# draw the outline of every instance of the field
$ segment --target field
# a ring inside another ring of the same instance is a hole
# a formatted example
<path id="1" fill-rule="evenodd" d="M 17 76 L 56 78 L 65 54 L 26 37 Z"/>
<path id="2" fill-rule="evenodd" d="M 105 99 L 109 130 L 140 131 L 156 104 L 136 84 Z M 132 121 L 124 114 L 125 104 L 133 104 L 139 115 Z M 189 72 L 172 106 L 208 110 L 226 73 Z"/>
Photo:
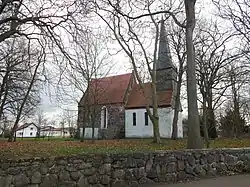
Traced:
<path id="1" fill-rule="evenodd" d="M 93 144 L 89 140 L 84 142 L 74 141 L 69 141 L 69 139 L 58 139 L 47 141 L 49 140 L 44 140 L 24 139 L 13 143 L 9 143 L 5 140 L 0 140 L 0 158 L 20 158 L 39 157 L 60 156 L 76 154 L 87 153 L 117 153 L 145 151 L 164 150 L 178 150 L 185 149 L 186 144 L 186 140 L 163 140 L 162 144 L 159 145 L 151 143 L 153 141 L 149 139 L 145 140 L 119 140 L 121 141 L 113 140 L 98 140 Z M 250 147 L 250 139 L 218 139 L 220 140 L 211 141 L 211 148 L 219 148 L 226 147 L 224 148 L 241 147 Z"/>

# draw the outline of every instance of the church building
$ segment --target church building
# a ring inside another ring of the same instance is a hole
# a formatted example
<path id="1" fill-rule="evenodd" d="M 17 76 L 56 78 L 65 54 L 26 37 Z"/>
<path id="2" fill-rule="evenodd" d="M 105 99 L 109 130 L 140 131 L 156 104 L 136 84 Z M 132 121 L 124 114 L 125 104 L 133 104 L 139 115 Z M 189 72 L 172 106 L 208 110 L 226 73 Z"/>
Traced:
<path id="1" fill-rule="evenodd" d="M 144 88 L 142 91 L 137 83 L 133 72 L 130 73 L 96 79 L 92 79 L 88 88 L 78 104 L 78 125 L 83 128 L 84 138 L 88 139 L 92 138 L 92 134 L 97 139 L 139 138 L 148 138 L 153 137 L 153 125 L 148 116 L 145 106 L 147 105 L 152 106 L 152 90 L 150 82 L 144 84 Z M 174 104 L 176 92 L 177 76 L 177 69 L 173 64 L 168 41 L 164 24 L 162 20 L 160 31 L 160 37 L 158 55 L 158 59 L 156 63 L 156 82 L 158 105 L 159 122 L 160 136 L 163 138 L 171 138 L 172 130 L 172 123 L 175 109 Z M 181 105 L 176 109 L 179 110 L 178 127 L 178 137 L 182 139 L 183 135 L 182 118 Z M 94 126 L 94 133 L 92 130 Z"/>

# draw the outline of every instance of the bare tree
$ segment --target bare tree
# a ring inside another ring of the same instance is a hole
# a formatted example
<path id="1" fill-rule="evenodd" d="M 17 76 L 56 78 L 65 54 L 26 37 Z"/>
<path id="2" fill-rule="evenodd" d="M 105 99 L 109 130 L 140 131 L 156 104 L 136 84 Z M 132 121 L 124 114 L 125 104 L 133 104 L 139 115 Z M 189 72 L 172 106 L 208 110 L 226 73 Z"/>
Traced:
<path id="1" fill-rule="evenodd" d="M 211 138 L 216 138 L 217 136 L 215 125 L 215 121 L 213 104 L 214 95 L 213 91 L 217 88 L 221 88 L 222 86 L 221 82 L 225 76 L 225 74 L 223 71 L 225 66 L 233 60 L 233 57 L 231 58 L 227 56 L 229 50 L 226 49 L 226 44 L 233 35 L 226 37 L 227 33 L 220 33 L 218 30 L 218 26 L 213 24 L 207 26 L 207 28 L 204 28 L 204 24 L 200 24 L 199 27 L 196 39 L 196 53 L 197 69 L 198 83 L 200 92 L 202 96 L 201 102 L 203 107 L 203 126 L 204 126 L 203 130 L 208 147 L 208 136 Z M 220 89 L 221 95 L 223 95 L 223 92 L 227 89 Z M 220 97 L 218 93 L 217 101 L 216 103 L 220 102 Z M 212 27 L 212 29 L 209 28 Z"/>
<path id="2" fill-rule="evenodd" d="M 22 111 L 20 116 L 18 115 L 24 98 L 25 98 L 26 92 L 29 86 L 28 86 L 31 79 L 31 74 L 33 70 L 35 52 L 32 53 L 29 49 L 29 44 L 22 38 L 11 38 L 1 43 L 4 48 L 1 48 L 0 60 L 1 70 L 0 74 L 2 78 L 1 80 L 0 97 L 1 97 L 0 104 L 0 116 L 13 120 L 16 120 L 18 116 L 20 121 L 34 113 L 37 105 L 40 101 L 39 90 L 39 81 L 35 81 L 34 85 L 30 91 L 30 94 L 27 96 L 26 101 L 22 108 Z"/>
<path id="3" fill-rule="evenodd" d="M 36 83 L 38 76 L 39 69 L 40 65 L 44 62 L 44 53 L 43 49 L 40 51 L 37 50 L 31 51 L 30 48 L 31 47 L 28 43 L 28 47 L 26 55 L 28 56 L 27 60 L 23 62 L 23 65 L 27 65 L 24 67 L 29 71 L 25 74 L 29 76 L 29 77 L 28 81 L 22 86 L 25 86 L 23 90 L 23 96 L 19 102 L 14 102 L 16 103 L 16 107 L 15 104 L 13 107 L 17 110 L 16 117 L 14 124 L 14 125 L 11 131 L 9 140 L 7 140 L 11 142 L 14 141 L 14 135 L 17 128 L 19 122 L 21 118 L 24 111 L 25 106 L 27 106 L 27 101 L 31 98 L 29 97 Z M 15 82 L 18 79 L 14 79 L 14 84 Z M 21 78 L 22 81 L 25 79 Z"/>
<path id="4" fill-rule="evenodd" d="M 62 134 L 61 134 L 64 139 L 65 136 L 65 126 L 66 122 L 64 118 L 63 117 L 60 121 L 60 129 Z"/>
<path id="5" fill-rule="evenodd" d="M 47 120 L 43 111 L 44 110 L 38 109 L 36 112 L 36 117 L 35 121 L 36 119 L 36 124 L 38 128 L 37 137 L 40 138 L 41 134 L 41 128 L 44 128 L 46 126 Z"/>
<path id="6" fill-rule="evenodd" d="M 92 80 L 88 80 L 91 81 L 87 84 L 89 85 L 85 92 L 85 93 L 80 103 L 82 103 L 84 108 L 83 109 L 83 114 L 84 112 L 82 127 L 84 129 L 87 127 L 91 127 L 92 129 L 92 143 L 94 143 L 95 137 L 95 125 L 97 121 L 98 123 L 98 118 L 101 112 L 101 107 L 99 104 L 99 95 L 103 95 L 101 94 L 105 91 L 99 88 L 98 82 L 92 82 Z M 81 141 L 85 140 L 84 139 L 85 134 L 85 130 L 83 130 L 82 133 Z"/>
<path id="7" fill-rule="evenodd" d="M 249 29 L 250 21 L 249 10 L 250 6 L 250 2 L 245 0 L 213 0 L 213 2 L 218 9 L 218 14 L 222 19 L 230 21 L 228 22 L 231 26 L 231 28 L 235 29 L 235 31 L 243 37 L 243 39 L 249 43 L 250 39 L 250 27 Z"/>
<path id="8" fill-rule="evenodd" d="M 94 142 L 95 134 L 95 128 L 100 111 L 100 106 L 98 102 L 99 96 L 106 90 L 99 90 L 99 84 L 93 84 L 95 79 L 101 77 L 106 76 L 110 71 L 113 65 L 113 64 L 108 58 L 108 54 L 103 51 L 107 50 L 105 38 L 101 32 L 95 33 L 87 28 L 82 28 L 81 32 L 76 30 L 72 37 L 72 39 L 75 45 L 72 46 L 75 52 L 71 55 L 71 59 L 68 63 L 68 65 L 64 64 L 59 66 L 60 71 L 64 72 L 59 88 L 62 92 L 65 98 L 69 97 L 68 98 L 78 103 L 78 112 L 79 110 L 77 126 L 78 131 L 78 135 L 82 140 L 84 139 L 85 129 L 87 127 L 92 127 L 92 139 Z M 79 94 L 71 94 L 73 93 L 68 91 L 71 90 Z M 80 128 L 83 128 L 81 136 L 80 133 Z M 79 95 L 83 96 L 79 102 Z M 84 113 L 84 116 L 81 115 Z"/>
<path id="9" fill-rule="evenodd" d="M 74 30 L 81 29 L 78 25 L 84 24 L 87 18 L 88 9 L 87 6 L 83 7 L 79 7 L 79 1 L 72 0 L 63 0 L 59 2 L 55 0 L 36 1 L 22 0 L 5 0 L 0 3 L 0 45 L 10 38 L 17 38 L 22 37 L 27 39 L 31 43 L 35 42 L 44 47 L 48 58 L 44 68 L 45 68 L 47 72 L 53 60 L 53 64 L 61 62 L 63 58 L 70 59 L 70 50 L 68 50 L 71 43 L 69 39 L 72 33 L 72 27 Z M 44 75 L 45 80 L 49 85 L 51 80 L 47 79 L 49 75 Z M 61 76 L 57 74 L 57 78 Z"/>
<path id="10" fill-rule="evenodd" d="M 243 100 L 242 98 L 244 91 L 242 88 L 244 88 L 244 85 L 249 85 L 249 73 L 245 74 L 243 74 L 244 70 L 245 69 L 238 65 L 240 64 L 230 64 L 228 67 L 229 75 L 230 89 L 231 95 L 230 97 L 233 101 L 228 104 L 231 104 L 232 108 L 232 118 L 233 122 L 231 127 L 232 129 L 232 134 L 234 138 L 237 138 L 243 134 L 245 125 L 245 121 L 243 117 L 242 119 L 241 111 Z"/>
<path id="11" fill-rule="evenodd" d="M 243 130 L 244 126 L 242 127 L 241 125 L 243 124 L 239 121 L 241 121 L 240 111 L 239 100 L 239 92 L 238 94 L 239 88 L 235 87 L 237 86 L 236 83 L 237 77 L 236 79 L 236 74 L 233 69 L 233 66 L 231 66 L 230 77 L 232 91 L 233 101 L 233 118 L 235 122 L 233 126 L 233 134 L 235 138 L 239 137 L 239 136 Z"/>
<path id="12" fill-rule="evenodd" d="M 157 54 L 160 49 L 158 48 L 160 33 L 159 24 L 164 25 L 164 21 L 160 21 L 160 17 L 156 14 L 152 13 L 155 2 L 146 1 L 142 2 L 131 1 L 114 3 L 110 1 L 107 1 L 102 4 L 97 4 L 97 9 L 96 14 L 107 24 L 108 28 L 112 31 L 114 38 L 128 57 L 132 65 L 136 79 L 143 94 L 147 101 L 145 107 L 153 126 L 154 142 L 160 143 L 159 122 L 158 107 L 156 82 L 157 80 L 156 72 Z M 148 77 L 151 82 L 151 96 L 146 95 L 144 77 Z M 133 17 L 138 12 L 142 12 L 143 15 Z M 141 72 L 142 68 L 145 71 Z M 151 112 L 150 107 L 153 107 Z"/>
<path id="13" fill-rule="evenodd" d="M 215 110 L 225 101 L 224 96 L 227 90 L 231 84 L 228 80 L 229 74 L 231 70 L 228 70 L 226 67 L 230 64 L 236 63 L 241 59 L 245 58 L 246 53 L 238 49 L 237 50 L 237 46 L 229 47 L 234 38 L 238 35 L 233 32 L 229 31 L 221 31 L 216 21 L 214 23 L 213 21 L 209 22 L 206 20 L 201 20 L 198 25 L 196 32 L 195 43 L 196 51 L 197 73 L 199 90 L 201 94 L 202 98 L 198 100 L 202 103 L 203 109 L 203 126 L 207 126 L 203 130 L 206 142 L 208 146 L 208 137 L 213 139 L 217 137 L 216 125 L 215 116 Z"/>
<path id="14" fill-rule="evenodd" d="M 17 0 L 5 0 L 0 3 L 0 42 L 4 41 L 14 35 L 24 36 L 28 38 L 35 38 L 39 39 L 39 36 L 44 36 L 54 42 L 59 48 L 63 49 L 62 42 L 60 35 L 57 31 L 63 28 L 66 32 L 66 25 L 70 22 L 72 23 L 74 20 L 73 16 L 76 16 L 78 7 L 77 5 L 77 1 L 52 1 L 48 0 L 37 2 L 39 1 Z"/>
<path id="15" fill-rule="evenodd" d="M 13 103 L 11 98 L 11 94 L 17 94 L 16 92 L 20 93 L 20 79 L 17 79 L 17 76 L 20 76 L 25 70 L 23 63 L 27 58 L 27 53 L 22 45 L 24 45 L 24 40 L 18 41 L 17 42 L 15 38 L 11 40 L 6 41 L 2 43 L 1 54 L 1 61 L 0 59 L 1 67 L 1 77 L 2 77 L 1 81 L 0 98 L 1 96 L 0 115 L 0 119 L 5 111 L 9 109 L 10 103 Z M 16 100 L 19 98 L 13 98 Z M 14 79 L 16 79 L 15 83 Z"/>
<path id="16" fill-rule="evenodd" d="M 28 46 L 29 49 L 33 47 L 35 43 L 43 47 L 44 53 L 54 54 L 60 51 L 63 55 L 69 59 L 68 50 L 66 53 L 65 41 L 70 27 L 74 27 L 77 28 L 78 21 L 81 22 L 85 11 L 82 9 L 79 15 L 79 6 L 77 6 L 78 1 L 53 1 L 47 0 L 39 2 L 38 1 L 18 0 L 7 0 L 0 3 L 0 39 L 1 49 L 4 48 L 4 42 L 9 42 L 6 40 L 12 40 L 12 38 L 26 38 L 29 45 L 32 44 L 33 46 Z M 27 65 L 27 69 L 32 70 L 28 73 L 20 74 L 13 74 L 13 64 L 8 64 L 3 80 L 3 84 L 1 84 L 1 98 L 3 98 L 0 107 L 0 115 L 2 115 L 3 111 L 7 111 L 16 117 L 17 115 L 15 127 L 23 114 L 29 114 L 34 111 L 33 105 L 35 104 L 35 100 L 31 99 L 33 94 L 37 98 L 36 102 L 39 102 L 39 96 L 34 92 L 36 81 L 29 82 L 24 76 L 31 74 L 35 75 L 36 67 Z M 21 85 L 27 88 L 32 88 L 29 92 L 21 92 L 16 89 L 10 93 L 9 85 L 13 86 L 16 84 L 15 88 L 19 86 L 21 89 Z M 14 61 L 15 66 L 24 59 Z M 7 60 L 11 59 L 11 57 L 7 56 Z M 57 54 L 52 56 L 56 58 Z M 23 80 L 27 80 L 25 84 Z M 7 79 L 8 84 L 5 83 Z M 7 105 L 7 108 L 3 108 Z"/>
<path id="17" fill-rule="evenodd" d="M 133 68 L 136 69 L 136 62 L 134 54 L 134 48 L 132 48 L 127 41 L 133 41 L 134 47 L 136 43 L 142 50 L 141 54 L 143 54 L 146 62 L 149 57 L 147 54 L 145 56 L 145 51 L 141 42 L 138 38 L 144 38 L 140 35 L 136 34 L 135 29 L 137 27 L 141 27 L 142 22 L 149 24 L 147 17 L 153 22 L 156 30 L 157 30 L 157 22 L 155 19 L 157 15 L 164 14 L 172 17 L 176 24 L 181 27 L 186 28 L 186 36 L 187 58 L 187 74 L 188 84 L 187 89 L 188 95 L 189 133 L 188 148 L 201 148 L 202 146 L 200 135 L 199 117 L 198 113 L 197 96 L 194 53 L 193 44 L 193 32 L 195 25 L 195 0 L 185 0 L 186 20 L 187 24 L 185 25 L 177 19 L 177 15 L 182 12 L 179 8 L 175 9 L 173 4 L 162 4 L 160 11 L 156 9 L 150 9 L 152 4 L 153 5 L 160 2 L 155 1 L 137 2 L 132 1 L 124 2 L 119 1 L 115 3 L 108 1 L 101 5 L 97 5 L 97 9 L 105 12 L 109 15 L 101 15 L 101 12 L 97 13 L 114 33 L 116 39 L 124 51 L 129 57 L 133 65 Z M 154 125 L 154 129 L 155 141 L 159 142 L 157 123 L 158 116 L 157 112 L 150 113 L 149 107 L 146 107 L 149 114 L 150 118 Z M 138 72 L 135 71 L 136 77 L 143 90 L 143 87 Z M 154 83 L 154 68 L 150 72 L 150 65 L 148 69 L 151 75 L 152 81 Z M 124 28 L 129 35 L 125 37 L 123 34 Z M 157 47 L 155 49 L 152 56 L 156 57 Z M 154 106 L 156 106 L 157 100 L 153 99 Z M 154 43 L 155 45 L 158 37 L 156 34 Z M 152 59 L 152 62 L 156 62 L 156 59 Z M 159 3 L 157 7 L 159 7 Z"/>
<path id="18" fill-rule="evenodd" d="M 75 130 L 77 122 L 76 118 L 77 114 L 76 113 L 74 110 L 66 109 L 65 111 L 64 109 L 64 113 L 67 129 L 68 127 L 70 135 L 71 139 L 73 137 L 75 137 Z"/>
<path id="19" fill-rule="evenodd" d="M 179 111 L 180 113 L 182 109 L 181 102 L 181 88 L 183 81 L 183 75 L 186 69 L 184 65 L 185 65 L 186 59 L 185 37 L 185 30 L 181 27 L 177 26 L 174 22 L 171 22 L 171 30 L 169 31 L 170 39 L 171 44 L 173 53 L 176 58 L 176 62 L 178 65 L 178 75 L 176 89 L 176 94 L 174 98 L 174 106 L 173 106 L 175 110 L 172 124 L 173 128 L 172 135 L 171 139 L 177 139 L 178 135 L 178 129 Z"/>
<path id="20" fill-rule="evenodd" d="M 1 134 L 0 132 L 0 137 L 8 137 L 9 133 L 12 123 L 11 119 L 10 121 L 6 116 L 3 116 L 1 121 L 0 130 Z"/>

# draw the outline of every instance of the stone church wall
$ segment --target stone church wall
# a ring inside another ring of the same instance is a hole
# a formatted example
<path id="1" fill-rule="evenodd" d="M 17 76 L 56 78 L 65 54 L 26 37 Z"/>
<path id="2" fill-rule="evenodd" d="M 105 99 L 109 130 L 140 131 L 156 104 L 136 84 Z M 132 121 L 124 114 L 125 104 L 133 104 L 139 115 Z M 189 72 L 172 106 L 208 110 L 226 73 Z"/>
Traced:
<path id="1" fill-rule="evenodd" d="M 123 106 L 121 105 L 112 105 L 107 107 L 108 109 L 108 120 L 107 129 L 100 129 L 101 139 L 117 139 L 124 138 L 125 136 L 125 110 Z"/>
<path id="2" fill-rule="evenodd" d="M 95 123 L 94 127 L 99 129 L 98 131 L 98 135 L 95 135 L 99 138 L 97 139 L 117 139 L 124 138 L 125 136 L 125 110 L 123 105 L 116 104 L 114 105 L 106 105 L 107 109 L 108 120 L 106 129 L 102 128 L 101 127 L 101 106 L 98 106 L 100 107 L 96 110 L 98 111 L 95 118 Z M 81 127 L 84 122 L 84 118 L 83 120 L 84 113 L 84 110 L 82 109 L 80 110 L 79 111 L 78 118 L 78 122 Z M 91 125 L 86 123 L 84 127 L 89 129 L 86 129 L 92 132 Z"/>

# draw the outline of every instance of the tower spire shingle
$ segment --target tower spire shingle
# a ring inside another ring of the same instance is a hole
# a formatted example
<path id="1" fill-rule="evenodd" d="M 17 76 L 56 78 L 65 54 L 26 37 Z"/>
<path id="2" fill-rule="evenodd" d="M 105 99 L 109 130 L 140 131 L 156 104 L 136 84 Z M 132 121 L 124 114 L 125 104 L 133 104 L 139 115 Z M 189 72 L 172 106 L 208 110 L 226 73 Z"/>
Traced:
<path id="1" fill-rule="evenodd" d="M 156 70 L 168 68 L 172 66 L 173 66 L 172 59 L 171 55 L 170 50 L 169 44 L 165 27 L 163 18 L 162 17 L 160 24 L 160 32 L 159 41 L 158 56 L 158 60 L 156 64 Z"/>
<path id="2" fill-rule="evenodd" d="M 163 17 L 160 23 L 159 44 L 158 55 L 158 59 L 156 63 L 156 87 L 158 92 L 163 91 L 172 90 L 174 95 L 176 85 L 177 75 L 177 71 L 174 65 L 173 64 L 168 40 L 164 22 Z"/>

